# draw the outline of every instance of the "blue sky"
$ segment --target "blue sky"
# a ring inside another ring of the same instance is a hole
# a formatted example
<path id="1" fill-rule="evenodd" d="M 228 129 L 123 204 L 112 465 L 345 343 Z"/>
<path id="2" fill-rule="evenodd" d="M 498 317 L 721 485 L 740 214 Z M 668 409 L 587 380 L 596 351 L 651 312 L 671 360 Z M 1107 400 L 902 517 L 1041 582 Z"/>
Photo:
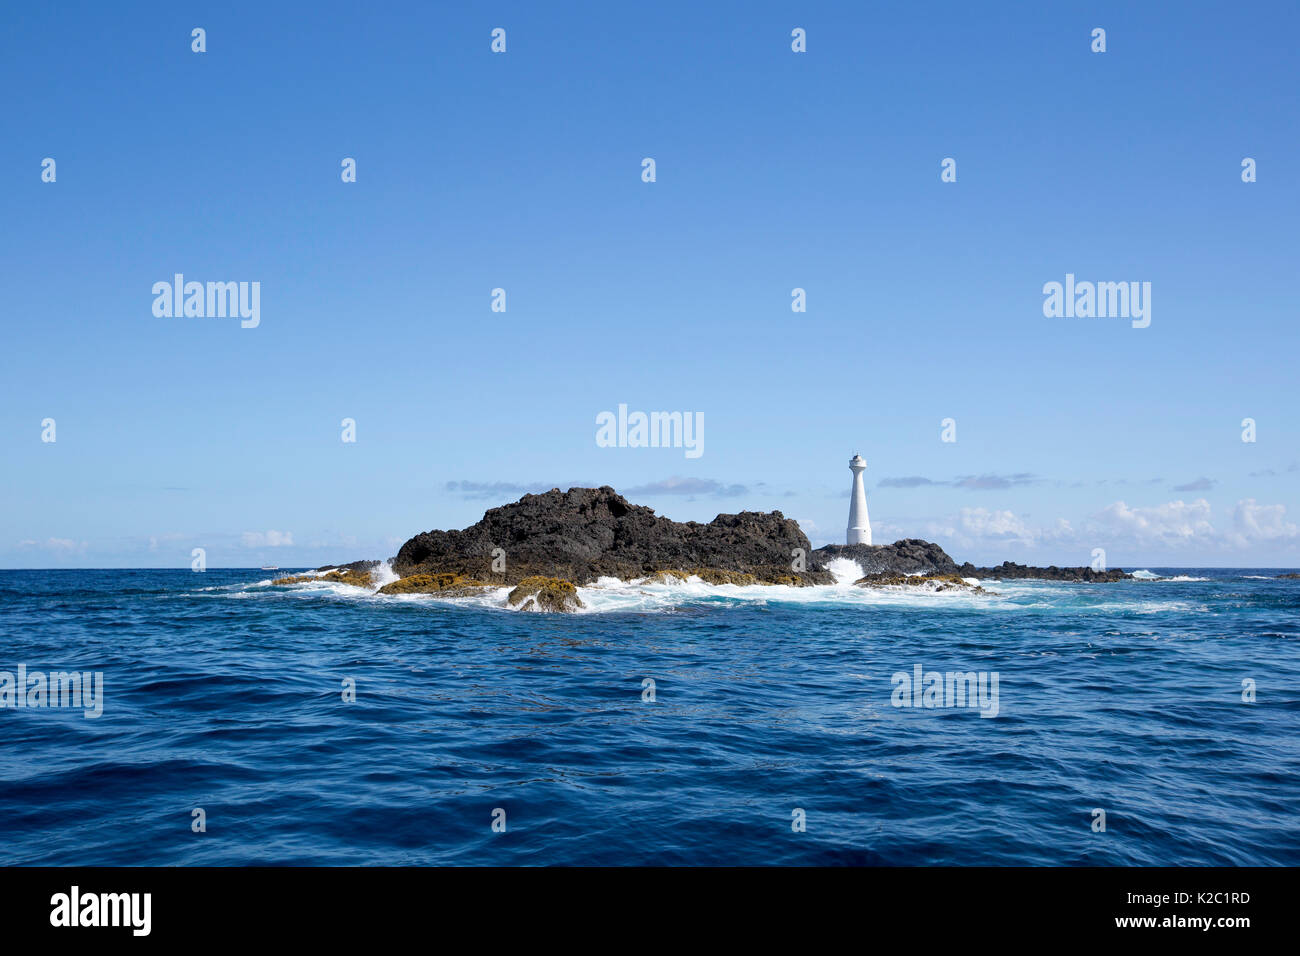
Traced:
<path id="1" fill-rule="evenodd" d="M 708 520 L 721 511 L 778 509 L 800 521 L 815 544 L 843 540 L 852 453 L 863 453 L 876 541 L 912 535 L 939 541 L 959 560 L 1086 564 L 1099 546 L 1112 566 L 1300 565 L 1300 430 L 1296 423 L 1297 129 L 1294 4 L 872 4 L 662 3 L 652 5 L 556 4 L 31 4 L 6 8 L 0 60 L 5 97 L 0 168 L 5 309 L 1 355 L 0 567 L 177 566 L 204 546 L 211 566 L 293 565 L 389 556 L 415 531 L 472 524 L 486 508 L 553 485 L 609 484 L 675 519 Z M 1137 330 L 1124 318 L 1045 318 L 1042 285 L 1070 273 L 1082 280 L 1151 282 L 1151 326 Z M 151 287 L 179 272 L 196 281 L 260 281 L 260 326 L 244 330 L 236 318 L 155 318 Z M 688 459 L 680 448 L 597 447 L 595 417 L 625 402 L 631 410 L 700 412 L 705 422 L 703 455 Z M 340 182 L 342 158 L 357 159 L 357 182 Z M 1242 158 L 1257 160 L 1258 182 L 1241 182 Z M 192 28 L 207 30 L 207 53 L 191 52 Z M 1090 51 L 1092 28 L 1107 30 L 1107 52 Z M 944 157 L 957 160 L 957 182 L 939 181 Z M 357 442 L 341 442 L 341 419 L 356 419 Z M 507 52 L 489 50 L 494 27 L 507 30 Z M 793 28 L 807 30 L 807 53 L 791 52 Z M 491 312 L 491 289 L 506 289 L 507 311 Z M 57 182 L 41 182 L 43 158 L 57 160 Z M 806 289 L 807 312 L 790 311 L 794 287 Z M 956 442 L 941 442 L 942 419 L 956 419 Z M 642 158 L 655 158 L 657 181 L 642 182 Z M 1257 441 L 1241 441 L 1244 417 L 1257 421 Z M 57 441 L 41 442 L 43 419 L 55 419 Z"/>

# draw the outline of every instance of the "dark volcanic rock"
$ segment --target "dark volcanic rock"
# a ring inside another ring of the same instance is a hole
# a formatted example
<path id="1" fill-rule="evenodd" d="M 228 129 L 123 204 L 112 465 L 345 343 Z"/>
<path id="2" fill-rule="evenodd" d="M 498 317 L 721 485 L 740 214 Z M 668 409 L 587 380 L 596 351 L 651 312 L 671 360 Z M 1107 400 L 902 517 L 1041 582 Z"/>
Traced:
<path id="1" fill-rule="evenodd" d="M 372 571 L 377 568 L 381 563 L 377 560 L 362 560 L 343 565 L 327 565 L 314 569 L 318 572 L 324 572 L 334 570 L 345 572 L 363 573 Z"/>
<path id="2" fill-rule="evenodd" d="M 1001 566 L 978 568 L 966 562 L 957 571 L 963 577 L 1010 579 L 1038 579 L 1090 583 L 1109 583 L 1127 579 L 1132 576 L 1121 569 L 1111 569 L 1104 571 L 1097 571 L 1089 567 L 1064 567 L 1050 566 L 1046 568 L 1027 566 L 1006 561 Z"/>
<path id="3" fill-rule="evenodd" d="M 829 545 L 814 551 L 816 567 L 824 569 L 834 558 L 848 558 L 858 562 L 866 576 L 897 574 L 957 575 L 961 577 L 1015 579 L 1037 579 L 1092 583 L 1107 583 L 1131 578 L 1129 574 L 1118 568 L 1100 572 L 1087 567 L 1062 568 L 1054 566 L 1043 568 L 1005 562 L 997 567 L 977 567 L 968 562 L 958 566 L 939 545 L 919 539 L 904 539 L 889 545 Z"/>
<path id="4" fill-rule="evenodd" d="M 1276 576 L 1281 579 L 1300 579 L 1300 573 L 1284 573 Z"/>
<path id="5" fill-rule="evenodd" d="M 530 576 L 544 576 L 586 585 L 605 575 L 627 580 L 667 569 L 690 570 L 705 568 L 754 574 L 760 581 L 808 584 L 833 583 L 833 576 L 821 569 L 798 573 L 791 570 L 797 548 L 809 556 L 811 544 L 793 519 L 786 518 L 779 512 L 720 515 L 707 524 L 674 521 L 658 515 L 651 508 L 631 504 L 609 486 L 525 495 L 518 502 L 488 510 L 481 521 L 461 531 L 431 531 L 416 535 L 403 545 L 392 565 L 397 575 L 457 573 L 495 584 L 516 584 Z M 505 572 L 493 572 L 493 550 L 505 550 Z"/>
<path id="6" fill-rule="evenodd" d="M 951 557 L 937 544 L 919 539 L 903 539 L 889 545 L 827 545 L 814 552 L 819 568 L 825 568 L 830 561 L 837 558 L 846 558 L 856 561 L 862 568 L 865 575 L 888 573 L 922 573 L 955 574 L 958 567 Z"/>
<path id="7" fill-rule="evenodd" d="M 528 577 L 553 578 L 583 586 L 605 576 L 628 580 L 671 571 L 675 577 L 694 574 L 714 583 L 831 584 L 836 580 L 826 567 L 836 557 L 856 560 L 865 576 L 917 574 L 1006 579 L 1033 578 L 1064 581 L 1109 582 L 1131 577 L 1121 570 L 1097 572 L 1089 568 L 1035 568 L 1009 562 L 994 568 L 978 568 L 968 563 L 958 566 L 939 545 L 919 539 L 903 539 L 887 545 L 828 545 L 814 551 L 795 521 L 778 512 L 722 514 L 709 523 L 679 522 L 657 515 L 650 507 L 631 504 L 608 486 L 525 495 L 517 502 L 488 510 L 479 522 L 463 530 L 421 532 L 407 541 L 393 560 L 393 569 L 403 581 L 416 574 L 442 576 L 459 587 L 458 574 L 474 587 L 517 585 Z M 442 578 L 408 586 L 396 583 L 385 589 L 399 592 L 443 590 Z M 319 569 L 370 573 L 379 562 L 362 561 Z M 806 559 L 807 571 L 792 570 L 801 554 Z M 492 569 L 501 553 L 506 563 L 503 572 Z"/>

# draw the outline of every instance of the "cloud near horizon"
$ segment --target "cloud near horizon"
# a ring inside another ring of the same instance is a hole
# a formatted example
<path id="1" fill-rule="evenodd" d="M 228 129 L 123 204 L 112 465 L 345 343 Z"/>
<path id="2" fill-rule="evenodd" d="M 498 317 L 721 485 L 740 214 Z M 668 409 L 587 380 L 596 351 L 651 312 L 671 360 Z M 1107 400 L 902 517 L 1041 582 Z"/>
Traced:
<path id="1" fill-rule="evenodd" d="M 1038 483 L 1045 480 L 1032 473 L 1016 473 L 1007 475 L 991 474 L 958 476 L 950 480 L 937 480 L 919 476 L 911 476 L 882 479 L 876 486 L 882 488 L 911 488 L 927 486 L 944 486 L 972 490 L 998 490 Z"/>
<path id="2" fill-rule="evenodd" d="M 886 478 L 877 483 L 877 488 L 912 488 L 926 486 L 947 484 L 920 476 L 907 476 L 895 478 Z"/>
<path id="3" fill-rule="evenodd" d="M 84 554 L 88 549 L 88 542 L 84 540 L 78 542 L 72 539 L 66 538 L 50 537 L 42 541 L 27 539 L 18 542 L 18 547 L 22 549 L 37 549 L 65 555 Z"/>
<path id="4" fill-rule="evenodd" d="M 1297 472 L 1300 468 L 1300 462 L 1292 461 L 1284 471 L 1279 471 L 1272 468 L 1265 469 L 1258 471 L 1250 472 L 1248 476 L 1254 478 L 1265 477 L 1275 477 L 1285 473 L 1288 474 Z"/>
<path id="5" fill-rule="evenodd" d="M 279 547 L 286 547 L 293 546 L 294 542 L 292 532 L 284 532 L 273 530 L 269 530 L 265 532 L 243 532 L 241 536 L 241 545 L 246 548 Z"/>
<path id="6" fill-rule="evenodd" d="M 1252 497 L 1239 501 L 1232 515 L 1233 528 L 1226 533 L 1227 540 L 1236 547 L 1246 547 L 1257 542 L 1294 542 L 1300 539 L 1300 528 L 1295 524 L 1285 520 L 1286 508 L 1282 504 L 1260 505 Z"/>
<path id="7" fill-rule="evenodd" d="M 662 496 L 667 495 L 693 495 L 727 497 L 733 497 L 749 494 L 749 489 L 745 485 L 737 484 L 726 485 L 713 479 L 687 478 L 673 476 L 663 480 L 627 489 L 626 495 Z"/>
<path id="8" fill-rule="evenodd" d="M 574 487 L 601 487 L 597 483 L 578 481 L 564 483 L 548 482 L 515 483 L 509 482 L 481 482 L 461 480 L 446 482 L 445 489 L 467 500 L 495 500 L 511 497 L 520 497 L 526 494 L 541 494 L 556 488 L 564 490 Z"/>
<path id="9" fill-rule="evenodd" d="M 748 486 L 738 484 L 727 484 L 711 479 L 671 476 L 664 479 L 629 488 L 621 492 L 627 497 L 639 495 L 648 496 L 697 496 L 736 497 L 750 493 Z M 522 483 L 498 482 L 478 482 L 462 480 L 446 482 L 446 490 L 469 500 L 499 499 L 546 492 L 556 488 L 563 491 L 575 487 L 601 487 L 603 483 L 577 481 L 564 483 L 544 482 Z"/>
<path id="10" fill-rule="evenodd" d="M 544 494 L 553 488 L 558 488 L 564 492 L 571 488 L 599 488 L 600 484 L 593 481 L 530 481 L 524 485 L 514 481 L 448 481 L 445 487 L 448 491 L 473 501 L 488 498 L 522 497 L 526 494 Z"/>
<path id="11" fill-rule="evenodd" d="M 1077 527 L 1063 517 L 1048 525 L 1035 525 L 1010 510 L 991 511 L 983 508 L 964 508 L 953 518 L 927 523 L 926 533 L 966 548 L 983 548 L 1011 544 L 1033 549 L 1050 548 L 1088 554 L 1093 547 L 1136 550 L 1155 548 L 1181 550 L 1195 548 L 1206 551 L 1239 550 L 1266 545 L 1295 546 L 1300 543 L 1300 527 L 1287 520 L 1285 505 L 1261 505 L 1254 499 L 1241 499 L 1216 527 L 1210 503 L 1202 498 L 1188 502 L 1181 499 L 1149 507 L 1134 507 L 1120 500 L 1092 514 Z"/>

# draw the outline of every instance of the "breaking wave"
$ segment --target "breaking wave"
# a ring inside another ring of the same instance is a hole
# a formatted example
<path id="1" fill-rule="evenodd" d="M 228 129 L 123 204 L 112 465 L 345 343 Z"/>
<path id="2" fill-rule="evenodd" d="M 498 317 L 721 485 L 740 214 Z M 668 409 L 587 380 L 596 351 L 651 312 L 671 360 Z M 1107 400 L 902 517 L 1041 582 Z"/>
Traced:
<path id="1" fill-rule="evenodd" d="M 1210 580 L 1209 578 L 1184 575 L 1166 576 L 1160 575 L 1146 569 L 1131 572 L 1132 577 L 1139 580 L 1150 581 L 1181 582 L 1205 582 Z"/>
<path id="2" fill-rule="evenodd" d="M 708 584 L 695 576 L 658 583 L 642 579 L 626 581 L 606 576 L 576 590 L 583 604 L 577 615 L 632 613 L 674 613 L 685 609 L 760 606 L 851 608 L 887 607 L 908 608 L 950 607 L 979 611 L 1038 611 L 1049 608 L 1073 607 L 1086 612 L 1113 612 L 1121 609 L 1137 614 L 1193 610 L 1187 602 L 1151 600 L 1151 592 L 1138 594 L 1109 590 L 1123 585 L 1107 585 L 1105 592 L 1064 582 L 1030 580 L 986 581 L 966 579 L 968 583 L 983 585 L 984 591 L 939 590 L 938 586 L 918 585 L 860 588 L 851 583 L 864 575 L 858 563 L 848 559 L 837 559 L 828 566 L 837 581 L 833 584 L 813 586 Z M 378 595 L 381 585 L 397 578 L 389 565 L 383 565 L 379 585 L 366 588 L 321 579 L 320 573 L 310 573 L 313 579 L 290 585 L 272 585 L 270 579 L 215 589 L 237 598 L 297 598 L 327 597 L 353 601 L 513 612 L 538 613 L 536 606 L 512 607 L 506 601 L 512 587 L 492 588 L 473 595 L 448 597 L 431 594 Z"/>

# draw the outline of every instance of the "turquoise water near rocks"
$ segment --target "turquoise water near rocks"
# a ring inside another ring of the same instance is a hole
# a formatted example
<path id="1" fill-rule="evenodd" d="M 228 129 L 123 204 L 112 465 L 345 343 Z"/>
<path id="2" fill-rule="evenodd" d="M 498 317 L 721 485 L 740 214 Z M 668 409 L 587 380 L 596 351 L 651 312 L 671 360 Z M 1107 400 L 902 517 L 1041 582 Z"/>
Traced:
<path id="1" fill-rule="evenodd" d="M 1276 579 L 1277 570 L 1153 570 L 1162 578 L 1105 585 L 983 581 L 994 594 L 917 593 L 832 587 L 801 589 L 622 585 L 581 590 L 588 611 L 574 615 L 523 614 L 499 608 L 501 594 L 447 603 L 424 597 L 385 598 L 341 585 L 272 586 L 262 570 L 0 571 L 0 672 L 102 671 L 103 713 L 95 719 L 74 708 L 0 708 L 0 864 L 1181 864 L 1300 864 L 1297 783 L 1300 760 L 1300 581 Z M 969 707 L 896 707 L 892 676 L 915 668 L 999 674 L 996 718 Z M 193 809 L 205 811 L 207 832 L 192 832 Z M 1106 810 L 1106 832 L 1093 832 L 1094 809 Z M 343 702 L 344 680 L 355 680 L 356 702 Z M 496 809 L 505 810 L 505 833 L 491 829 Z M 1256 701 L 1242 701 L 1245 679 L 1255 681 Z M 806 831 L 791 829 L 796 809 L 804 811 Z"/>

